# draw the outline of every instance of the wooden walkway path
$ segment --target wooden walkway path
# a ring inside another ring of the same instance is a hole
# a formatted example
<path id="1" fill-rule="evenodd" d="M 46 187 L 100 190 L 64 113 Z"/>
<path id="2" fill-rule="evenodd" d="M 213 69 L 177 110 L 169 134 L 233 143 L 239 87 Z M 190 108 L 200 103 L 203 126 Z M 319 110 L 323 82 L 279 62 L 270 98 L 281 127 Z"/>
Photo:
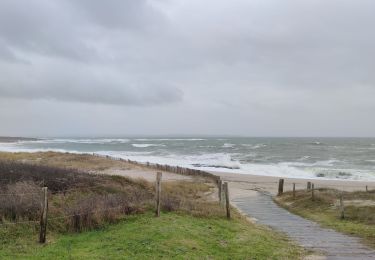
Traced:
<path id="1" fill-rule="evenodd" d="M 259 193 L 255 196 L 235 199 L 232 201 L 239 209 L 250 217 L 257 219 L 257 222 L 271 227 L 276 230 L 284 233 L 297 243 L 307 249 L 320 252 L 328 259 L 362 260 L 375 259 L 375 251 L 368 248 L 360 243 L 358 238 L 353 237 L 337 232 L 333 230 L 321 227 L 316 223 L 293 214 L 274 203 L 271 196 Z"/>

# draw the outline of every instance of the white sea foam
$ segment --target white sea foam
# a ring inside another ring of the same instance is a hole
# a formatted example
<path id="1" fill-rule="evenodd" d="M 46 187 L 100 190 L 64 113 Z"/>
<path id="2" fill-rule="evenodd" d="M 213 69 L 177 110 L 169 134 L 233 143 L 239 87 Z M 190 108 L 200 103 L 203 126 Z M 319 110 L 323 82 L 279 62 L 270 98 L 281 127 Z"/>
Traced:
<path id="1" fill-rule="evenodd" d="M 283 162 L 279 164 L 284 165 L 299 167 L 307 167 L 322 166 L 326 166 L 326 167 L 330 166 L 334 166 L 335 162 L 336 163 L 340 161 L 333 159 L 329 159 L 331 160 L 325 160 L 317 161 L 313 163 L 293 162 Z"/>
<path id="2" fill-rule="evenodd" d="M 265 144 L 241 144 L 242 146 L 247 147 L 250 149 L 257 149 L 262 148 L 268 146 Z"/>
<path id="3" fill-rule="evenodd" d="M 225 148 L 233 148 L 235 145 L 236 144 L 228 143 L 224 143 L 222 147 Z"/>
<path id="4" fill-rule="evenodd" d="M 0 151 L 9 152 L 28 152 L 32 153 L 39 152 L 59 152 L 64 153 L 68 152 L 73 153 L 83 153 L 75 150 L 69 150 L 57 148 L 33 148 L 23 147 L 16 144 L 10 144 L 12 143 L 2 144 L 4 143 L 0 144 Z"/>
<path id="5" fill-rule="evenodd" d="M 200 143 L 200 148 L 208 147 L 206 153 L 201 151 L 205 149 L 191 150 L 197 147 L 185 144 L 186 139 L 168 139 L 175 141 L 177 140 L 189 149 L 176 152 L 168 149 L 169 142 L 164 138 L 164 144 L 160 144 L 161 139 L 153 139 L 159 141 L 153 144 L 152 139 L 141 139 L 136 142 L 129 142 L 129 139 L 98 139 L 46 139 L 35 141 L 25 141 L 14 143 L 0 143 L 0 151 L 19 152 L 31 152 L 48 151 L 82 153 L 90 153 L 94 152 L 103 155 L 108 155 L 143 162 L 147 162 L 172 165 L 210 171 L 232 172 L 234 173 L 303 178 L 345 179 L 358 180 L 375 180 L 375 173 L 372 166 L 367 163 L 367 168 L 354 169 L 356 166 L 345 168 L 346 160 L 340 161 L 335 159 L 312 161 L 315 156 L 308 156 L 308 150 L 303 150 L 305 154 L 294 154 L 295 160 L 280 162 L 285 158 L 290 158 L 282 154 L 269 152 L 267 149 L 261 150 L 256 150 L 262 147 L 266 147 L 266 144 L 243 144 L 241 149 L 235 151 L 241 151 L 241 153 L 216 153 L 208 152 L 217 147 L 219 151 L 223 143 L 209 142 Z M 70 150 L 60 149 L 66 143 L 77 143 L 76 150 Z M 105 150 L 100 150 L 96 147 L 85 144 L 107 144 Z M 224 145 L 228 148 L 235 146 L 229 141 Z M 129 145 L 115 146 L 120 143 L 129 143 Z M 371 157 L 367 157 L 369 162 L 373 161 Z M 141 149 L 133 149 L 129 146 L 132 146 Z M 165 147 L 162 151 L 157 147 Z M 111 150 L 111 145 L 117 149 Z M 196 140 L 205 140 L 203 139 L 193 139 Z"/>
<path id="6" fill-rule="evenodd" d="M 68 143 L 83 144 L 101 144 L 122 143 L 126 143 L 130 141 L 129 139 L 120 138 L 114 139 L 107 138 L 103 138 L 101 139 L 44 139 L 31 141 L 25 140 L 27 141 L 19 141 L 16 143 L 21 144 L 64 144 Z"/>
<path id="7" fill-rule="evenodd" d="M 133 147 L 141 148 L 154 147 L 164 147 L 167 145 L 161 144 L 142 144 L 136 143 L 138 144 L 132 144 Z"/>
<path id="8" fill-rule="evenodd" d="M 311 156 L 303 156 L 297 160 L 302 161 L 307 160 L 311 158 Z"/>
<path id="9" fill-rule="evenodd" d="M 324 145 L 324 143 L 317 141 L 315 141 L 308 144 L 315 145 Z"/>
<path id="10" fill-rule="evenodd" d="M 132 140 L 139 141 L 204 141 L 207 139 L 191 138 L 142 138 L 140 139 L 134 139 Z"/>

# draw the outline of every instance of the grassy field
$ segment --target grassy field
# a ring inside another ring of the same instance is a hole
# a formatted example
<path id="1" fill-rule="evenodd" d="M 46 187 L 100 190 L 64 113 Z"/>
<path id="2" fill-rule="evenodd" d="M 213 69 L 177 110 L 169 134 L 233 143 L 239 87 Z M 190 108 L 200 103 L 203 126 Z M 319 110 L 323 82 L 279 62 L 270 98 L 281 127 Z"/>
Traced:
<path id="1" fill-rule="evenodd" d="M 339 205 L 339 201 L 340 191 L 332 189 L 317 189 L 315 192 L 315 199 L 313 202 L 311 198 L 311 193 L 303 190 L 296 192 L 296 198 L 293 197 L 291 192 L 285 192 L 282 196 L 277 198 L 275 201 L 292 212 L 322 224 L 324 226 L 332 228 L 338 231 L 362 238 L 363 242 L 375 249 L 375 190 L 367 192 L 343 192 L 343 199 L 345 207 L 344 213 L 345 218 L 341 220 L 341 215 Z"/>
<path id="2" fill-rule="evenodd" d="M 83 259 L 221 259 L 300 259 L 304 253 L 299 248 L 291 244 L 282 237 L 264 229 L 250 224 L 239 218 L 229 221 L 223 218 L 200 218 L 185 214 L 169 213 L 163 213 L 160 218 L 156 218 L 150 213 L 130 216 L 116 224 L 107 226 L 97 230 L 77 234 L 49 235 L 48 245 L 40 245 L 36 243 L 36 235 L 27 235 L 10 244 L 1 244 L 0 259 L 19 259 L 23 258 L 34 259 Z"/>
<path id="3" fill-rule="evenodd" d="M 207 179 L 192 178 L 188 180 L 163 182 L 161 200 L 162 214 L 161 218 L 155 218 L 152 212 L 154 208 L 154 185 L 144 180 L 136 180 L 114 175 L 101 175 L 99 171 L 117 168 L 134 167 L 124 162 L 113 161 L 88 155 L 82 155 L 51 153 L 37 153 L 33 154 L 21 153 L 0 153 L 0 193 L 7 196 L 0 196 L 0 259 L 153 259 L 158 258 L 171 259 L 300 259 L 306 254 L 302 249 L 291 243 L 284 237 L 270 230 L 247 222 L 243 217 L 233 210 L 233 220 L 227 221 L 224 208 L 212 199 L 213 183 L 207 183 Z M 38 244 L 38 223 L 21 224 L 28 221 L 38 222 L 40 214 L 41 186 L 48 186 L 48 197 L 49 203 L 47 244 L 43 245 Z"/>

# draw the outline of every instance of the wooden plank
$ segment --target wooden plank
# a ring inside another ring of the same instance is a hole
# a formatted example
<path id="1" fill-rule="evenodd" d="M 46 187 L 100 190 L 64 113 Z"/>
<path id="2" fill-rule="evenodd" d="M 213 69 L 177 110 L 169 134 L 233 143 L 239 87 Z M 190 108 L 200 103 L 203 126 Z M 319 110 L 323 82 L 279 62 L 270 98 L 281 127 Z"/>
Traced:
<path id="1" fill-rule="evenodd" d="M 162 172 L 157 172 L 156 183 L 156 187 L 155 185 L 156 191 L 156 205 L 155 216 L 158 217 L 160 216 L 160 212 L 161 196 L 161 184 Z"/>

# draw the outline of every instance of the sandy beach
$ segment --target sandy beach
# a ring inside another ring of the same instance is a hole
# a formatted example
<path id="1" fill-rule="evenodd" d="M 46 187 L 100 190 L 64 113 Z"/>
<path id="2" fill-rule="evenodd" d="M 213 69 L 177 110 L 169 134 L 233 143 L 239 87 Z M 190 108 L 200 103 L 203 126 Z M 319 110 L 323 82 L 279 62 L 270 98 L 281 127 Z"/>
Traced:
<path id="1" fill-rule="evenodd" d="M 255 195 L 257 191 L 263 192 L 267 192 L 273 195 L 277 194 L 279 178 L 284 178 L 284 191 L 289 191 L 293 189 L 293 183 L 295 183 L 297 189 L 306 189 L 308 181 L 314 183 L 315 188 L 333 188 L 344 191 L 350 191 L 365 190 L 367 185 L 369 189 L 375 189 L 375 182 L 363 181 L 341 180 L 312 179 L 296 178 L 274 177 L 249 174 L 241 174 L 217 172 L 211 172 L 221 177 L 222 181 L 227 181 L 229 184 L 232 199 L 240 197 Z"/>
<path id="2" fill-rule="evenodd" d="M 210 172 L 220 177 L 224 182 L 228 182 L 231 194 L 231 199 L 255 195 L 259 192 L 266 192 L 276 196 L 277 192 L 279 179 L 284 178 L 284 191 L 292 191 L 294 182 L 296 189 L 307 189 L 307 182 L 314 183 L 315 188 L 332 188 L 344 191 L 355 191 L 366 190 L 366 185 L 370 191 L 370 189 L 375 189 L 375 182 L 365 181 L 341 180 L 316 179 L 294 178 L 290 178 L 269 176 L 265 176 L 250 174 L 241 174 L 221 172 Z M 153 182 L 156 177 L 156 170 L 140 166 L 131 165 L 129 168 L 123 169 L 111 168 L 100 173 L 115 175 L 126 176 L 132 178 L 141 178 Z M 191 180 L 191 177 L 163 171 L 163 181 Z"/>

